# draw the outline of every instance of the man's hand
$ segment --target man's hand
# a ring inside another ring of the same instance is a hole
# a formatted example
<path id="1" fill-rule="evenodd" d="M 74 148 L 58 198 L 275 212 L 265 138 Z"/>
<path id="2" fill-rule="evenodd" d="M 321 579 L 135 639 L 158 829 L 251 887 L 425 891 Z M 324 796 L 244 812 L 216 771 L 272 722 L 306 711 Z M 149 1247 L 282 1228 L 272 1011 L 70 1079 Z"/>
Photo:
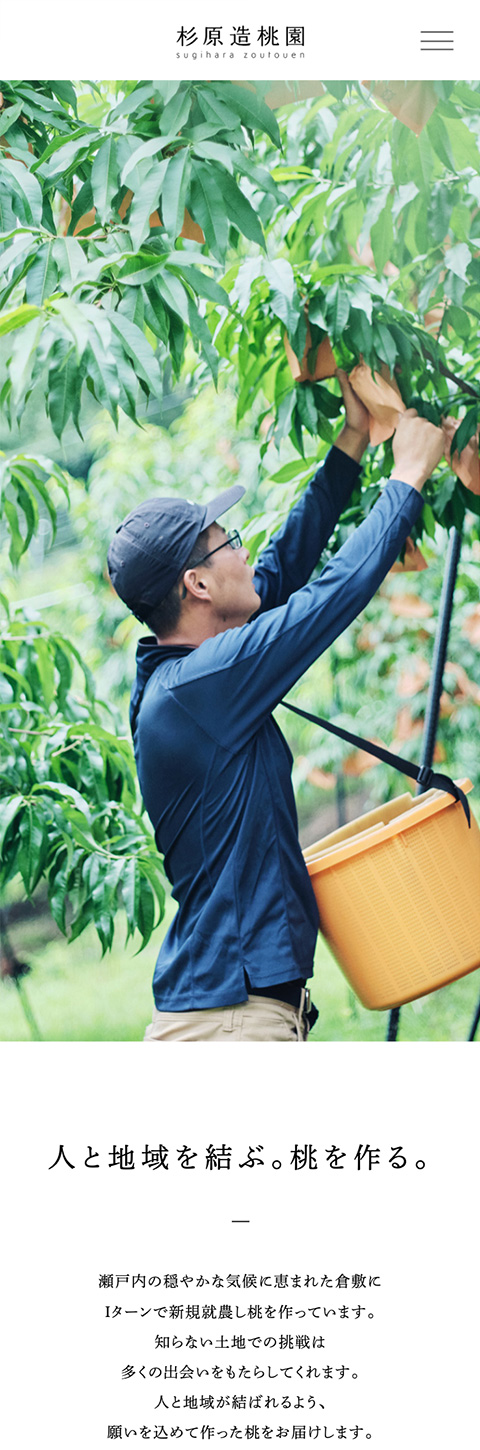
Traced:
<path id="1" fill-rule="evenodd" d="M 340 384 L 345 408 L 345 423 L 336 441 L 335 446 L 355 460 L 360 462 L 369 440 L 369 418 L 368 411 L 353 390 L 345 371 L 337 368 L 336 375 Z"/>
<path id="2" fill-rule="evenodd" d="M 415 409 L 410 408 L 400 415 L 393 441 L 394 477 L 408 484 L 420 492 L 440 460 L 444 452 L 445 442 L 442 430 L 419 416 Z"/>

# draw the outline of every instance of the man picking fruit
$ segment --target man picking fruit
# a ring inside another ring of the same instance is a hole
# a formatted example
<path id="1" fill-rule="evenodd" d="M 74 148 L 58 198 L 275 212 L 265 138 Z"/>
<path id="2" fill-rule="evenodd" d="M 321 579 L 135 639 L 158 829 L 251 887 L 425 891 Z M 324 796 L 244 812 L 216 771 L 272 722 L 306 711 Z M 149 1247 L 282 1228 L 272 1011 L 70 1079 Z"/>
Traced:
<path id="1" fill-rule="evenodd" d="M 159 496 L 138 505 L 119 526 L 109 549 L 109 570 L 116 592 L 151 632 L 137 646 L 137 678 L 132 692 L 131 721 L 140 787 L 178 907 L 161 945 L 153 978 L 154 1014 L 144 1038 L 149 1041 L 306 1041 L 309 1028 L 307 982 L 312 973 L 318 922 L 317 906 L 298 840 L 297 818 L 291 779 L 292 756 L 272 713 L 283 696 L 368 603 L 389 570 L 422 510 L 421 490 L 443 454 L 443 432 L 408 408 L 400 417 L 393 443 L 394 473 L 370 513 L 315 580 L 310 578 L 358 479 L 361 459 L 368 440 L 368 415 L 343 372 L 337 372 L 345 405 L 345 424 L 327 458 L 252 569 L 237 530 L 227 533 L 220 521 L 245 491 L 237 484 L 204 505 Z"/>

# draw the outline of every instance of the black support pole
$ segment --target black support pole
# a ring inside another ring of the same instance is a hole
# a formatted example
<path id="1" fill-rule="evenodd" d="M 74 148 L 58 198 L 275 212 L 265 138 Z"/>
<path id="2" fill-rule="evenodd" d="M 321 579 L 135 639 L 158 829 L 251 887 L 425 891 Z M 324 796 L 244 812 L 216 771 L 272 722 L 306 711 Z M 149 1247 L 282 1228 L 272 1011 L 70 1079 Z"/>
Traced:
<path id="1" fill-rule="evenodd" d="M 476 1034 L 480 1021 L 480 999 L 479 999 L 472 1023 L 470 1031 L 468 1038 L 468 1041 L 474 1041 Z"/>
<path id="2" fill-rule="evenodd" d="M 392 1009 L 389 1015 L 386 1041 L 396 1041 L 397 1037 L 400 1015 L 400 1007 Z"/>
<path id="3" fill-rule="evenodd" d="M 453 527 L 450 532 L 435 641 L 422 744 L 421 767 L 432 767 L 438 723 L 440 702 L 453 603 L 454 593 L 462 540 L 461 531 Z M 395 1007 L 389 1015 L 386 1041 L 397 1041 L 400 1013 L 400 1009 Z M 423 787 L 417 786 L 417 794 L 421 793 Z M 477 1017 L 476 1027 L 480 1018 Z"/>
<path id="4" fill-rule="evenodd" d="M 429 689 L 423 737 L 421 763 L 422 767 L 432 765 L 438 724 L 439 711 L 451 618 L 455 585 L 461 547 L 461 532 L 454 527 L 450 533 L 446 564 L 439 610 L 439 617 L 432 663 L 432 675 Z M 421 793 L 421 785 L 417 790 L 417 794 Z"/>
<path id="5" fill-rule="evenodd" d="M 335 792 L 336 796 L 337 818 L 337 828 L 343 827 L 346 823 L 347 817 L 346 813 L 345 788 L 342 763 L 338 766 Z M 337 654 L 333 645 L 330 652 L 330 660 L 332 679 L 332 705 L 334 715 L 340 713 L 341 709 L 341 701 L 338 681 L 339 669 L 339 663 Z"/>

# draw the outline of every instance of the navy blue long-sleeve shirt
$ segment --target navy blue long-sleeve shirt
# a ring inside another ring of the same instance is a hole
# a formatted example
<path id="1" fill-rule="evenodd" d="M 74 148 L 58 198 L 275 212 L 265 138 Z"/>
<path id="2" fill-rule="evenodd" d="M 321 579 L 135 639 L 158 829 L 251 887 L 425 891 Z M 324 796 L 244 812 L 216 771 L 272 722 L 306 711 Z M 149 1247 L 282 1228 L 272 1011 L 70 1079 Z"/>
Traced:
<path id="1" fill-rule="evenodd" d="M 271 713 L 286 692 L 356 616 L 378 589 L 422 509 L 421 496 L 407 484 L 391 479 L 368 516 L 314 581 L 307 582 L 358 478 L 359 466 L 335 447 L 255 565 L 255 586 L 262 608 L 250 622 L 205 640 L 199 647 L 159 645 L 152 636 L 140 640 L 137 651 L 137 678 L 132 692 L 131 719 L 140 788 L 179 908 L 160 948 L 152 983 L 157 1009 L 175 1011 L 232 1005 L 246 1000 L 245 973 L 253 989 L 311 976 L 318 923 L 316 903 L 298 840 L 297 816 L 291 780 L 292 755 Z"/>

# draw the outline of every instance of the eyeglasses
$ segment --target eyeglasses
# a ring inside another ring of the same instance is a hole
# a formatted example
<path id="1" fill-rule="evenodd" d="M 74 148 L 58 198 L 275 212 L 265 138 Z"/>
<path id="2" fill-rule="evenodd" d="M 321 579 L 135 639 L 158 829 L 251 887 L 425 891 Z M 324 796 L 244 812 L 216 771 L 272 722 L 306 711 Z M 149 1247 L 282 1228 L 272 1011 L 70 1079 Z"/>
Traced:
<path id="1" fill-rule="evenodd" d="M 240 534 L 236 529 L 227 535 L 227 536 L 223 542 L 213 550 L 204 555 L 201 559 L 197 560 L 195 567 L 203 562 L 217 552 L 228 545 L 233 549 L 237 550 L 242 547 L 242 540 Z"/>

